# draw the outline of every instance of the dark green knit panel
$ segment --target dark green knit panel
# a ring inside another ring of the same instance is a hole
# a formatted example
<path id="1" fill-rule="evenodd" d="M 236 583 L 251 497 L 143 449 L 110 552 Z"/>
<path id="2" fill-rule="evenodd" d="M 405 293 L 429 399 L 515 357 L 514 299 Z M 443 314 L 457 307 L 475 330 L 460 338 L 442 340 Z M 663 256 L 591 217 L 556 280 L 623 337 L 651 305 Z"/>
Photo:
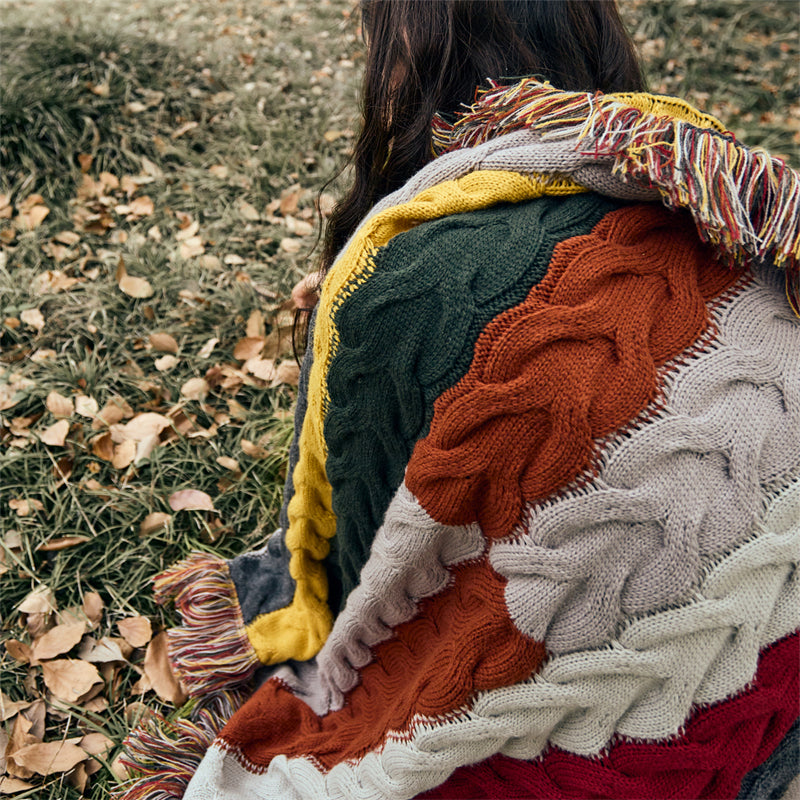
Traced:
<path id="1" fill-rule="evenodd" d="M 329 409 L 323 427 L 328 450 L 326 467 L 337 525 L 327 563 L 331 608 L 336 612 L 356 584 L 390 500 L 401 483 L 415 442 L 426 435 L 432 418 L 434 400 L 467 373 L 480 332 L 495 316 L 520 303 L 545 275 L 556 243 L 591 231 L 604 215 L 622 204 L 597 195 L 583 194 L 562 199 L 546 198 L 455 215 L 421 225 L 395 237 L 374 256 L 375 271 L 342 305 L 334 317 L 340 340 L 328 372 Z"/>

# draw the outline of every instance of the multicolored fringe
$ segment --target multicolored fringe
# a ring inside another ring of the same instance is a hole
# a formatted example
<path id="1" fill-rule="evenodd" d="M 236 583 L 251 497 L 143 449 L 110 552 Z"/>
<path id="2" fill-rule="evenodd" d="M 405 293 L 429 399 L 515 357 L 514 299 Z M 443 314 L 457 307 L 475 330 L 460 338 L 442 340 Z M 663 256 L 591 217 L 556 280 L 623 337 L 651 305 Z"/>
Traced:
<path id="1" fill-rule="evenodd" d="M 153 714 L 127 737 L 123 745 L 122 764 L 134 777 L 115 794 L 115 800 L 174 800 L 182 797 L 190 780 L 211 743 L 233 714 L 244 702 L 246 693 L 233 691 L 213 694 L 194 707 L 190 719 L 172 722 L 160 715 Z"/>
<path id="2" fill-rule="evenodd" d="M 168 630 L 168 648 L 170 659 L 190 696 L 202 696 L 208 693 L 231 688 L 249 681 L 260 663 L 247 635 L 237 598 L 237 594 L 226 563 L 223 559 L 204 553 L 194 553 L 154 578 L 154 592 L 156 601 L 161 604 L 172 598 L 185 625 Z"/>
<path id="3" fill-rule="evenodd" d="M 687 209 L 694 218 L 700 237 L 718 247 L 732 265 L 769 260 L 786 268 L 786 291 L 794 311 L 800 313 L 800 175 L 780 160 L 759 149 L 750 149 L 737 142 L 714 118 L 695 111 L 681 100 L 645 95 L 612 95 L 565 92 L 529 78 L 510 86 L 495 84 L 478 94 L 477 102 L 451 123 L 437 116 L 433 124 L 433 149 L 438 153 L 475 145 L 516 130 L 527 129 L 540 132 L 543 139 L 576 138 L 575 150 L 595 159 L 614 157 L 613 173 L 658 189 L 666 206 Z"/>

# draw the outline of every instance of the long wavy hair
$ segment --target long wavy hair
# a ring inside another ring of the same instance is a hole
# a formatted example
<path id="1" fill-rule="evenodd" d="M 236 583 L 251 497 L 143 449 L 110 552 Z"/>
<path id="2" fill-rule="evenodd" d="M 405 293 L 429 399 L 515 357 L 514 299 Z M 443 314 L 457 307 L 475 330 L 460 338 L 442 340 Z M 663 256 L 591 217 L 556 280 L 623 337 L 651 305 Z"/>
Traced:
<path id="1" fill-rule="evenodd" d="M 354 180 L 327 220 L 320 260 L 321 276 L 329 269 L 336 255 L 370 209 L 381 198 L 402 185 L 431 159 L 431 123 L 435 113 L 451 114 L 474 100 L 476 89 L 490 79 L 536 75 L 567 91 L 641 91 L 645 85 L 635 49 L 623 26 L 614 0 L 361 0 L 362 28 L 367 45 L 366 66 L 363 80 L 361 129 L 350 160 Z"/>

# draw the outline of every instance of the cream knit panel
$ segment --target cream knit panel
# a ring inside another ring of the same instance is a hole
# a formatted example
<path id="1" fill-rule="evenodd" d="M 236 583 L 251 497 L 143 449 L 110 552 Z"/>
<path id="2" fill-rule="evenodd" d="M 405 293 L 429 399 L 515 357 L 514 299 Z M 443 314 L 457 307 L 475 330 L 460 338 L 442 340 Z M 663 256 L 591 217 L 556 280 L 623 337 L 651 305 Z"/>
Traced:
<path id="1" fill-rule="evenodd" d="M 645 420 L 603 450 L 600 475 L 588 485 L 530 509 L 522 537 L 491 546 L 491 565 L 507 579 L 506 600 L 512 618 L 523 633 L 546 644 L 549 652 L 562 653 L 598 646 L 612 637 L 623 619 L 664 608 L 690 597 L 710 563 L 745 539 L 775 489 L 800 472 L 800 326 L 777 288 L 757 280 L 715 313 L 719 335 L 705 350 L 668 373 L 665 383 L 665 409 L 654 419 Z"/>
<path id="2" fill-rule="evenodd" d="M 553 657 L 539 674 L 520 684 L 479 694 L 471 707 L 451 719 L 416 719 L 411 731 L 389 736 L 383 745 L 359 760 L 339 764 L 326 774 L 310 759 L 277 757 L 261 775 L 249 772 L 219 745 L 212 747 L 191 784 L 186 800 L 223 800 L 240 796 L 271 798 L 403 800 L 442 783 L 456 767 L 479 761 L 499 752 L 524 760 L 537 757 L 549 741 L 567 751 L 588 755 L 600 753 L 615 734 L 650 740 L 664 739 L 679 732 L 694 704 L 719 702 L 746 687 L 754 676 L 759 650 L 800 627 L 800 517 L 800 481 L 795 481 L 772 502 L 763 520 L 755 524 L 747 541 L 712 567 L 691 603 L 632 621 L 613 642 L 602 648 Z"/>

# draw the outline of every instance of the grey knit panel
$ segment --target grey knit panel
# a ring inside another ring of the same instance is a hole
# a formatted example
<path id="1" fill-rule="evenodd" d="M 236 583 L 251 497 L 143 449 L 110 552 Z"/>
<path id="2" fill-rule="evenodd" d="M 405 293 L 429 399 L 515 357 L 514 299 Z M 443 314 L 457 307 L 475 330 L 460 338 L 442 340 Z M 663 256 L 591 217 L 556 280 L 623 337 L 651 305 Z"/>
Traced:
<path id="1" fill-rule="evenodd" d="M 329 688 L 331 707 L 339 707 L 345 693 L 354 687 L 358 680 L 358 670 L 373 660 L 372 647 L 392 636 L 394 628 L 416 616 L 418 600 L 441 592 L 451 580 L 450 568 L 459 563 L 480 557 L 485 547 L 485 540 L 478 525 L 444 526 L 432 519 L 402 483 L 386 512 L 384 522 L 373 540 L 369 559 L 361 573 L 361 583 L 350 593 L 345 607 L 336 620 L 333 630 L 317 657 L 323 684 Z"/>
<path id="2" fill-rule="evenodd" d="M 244 621 L 247 625 L 257 616 L 277 610 L 290 604 L 294 595 L 295 583 L 288 570 L 291 554 L 285 544 L 285 533 L 288 528 L 288 505 L 294 493 L 293 472 L 299 458 L 299 439 L 307 407 L 308 382 L 313 360 L 313 328 L 316 317 L 316 311 L 312 314 L 309 324 L 308 344 L 301 368 L 294 420 L 294 433 L 290 447 L 283 501 L 279 519 L 280 528 L 270 537 L 266 546 L 259 551 L 241 555 L 227 563 L 235 586 Z"/>
<path id="3" fill-rule="evenodd" d="M 800 720 L 798 720 L 766 761 L 755 769 L 746 774 L 741 784 L 737 800 L 780 800 L 784 797 L 790 800 L 792 796 L 786 793 L 789 786 L 800 774 Z"/>
<path id="4" fill-rule="evenodd" d="M 600 475 L 586 486 L 529 509 L 522 536 L 491 547 L 491 565 L 508 580 L 505 593 L 510 615 L 523 633 L 545 643 L 551 652 L 562 653 L 598 646 L 610 639 L 623 618 L 648 614 L 689 599 L 710 564 L 744 540 L 763 511 L 764 499 L 800 472 L 800 327 L 779 287 L 771 281 L 753 283 L 716 313 L 720 337 L 665 376 L 665 408 L 658 416 L 644 418 L 603 451 Z"/>

